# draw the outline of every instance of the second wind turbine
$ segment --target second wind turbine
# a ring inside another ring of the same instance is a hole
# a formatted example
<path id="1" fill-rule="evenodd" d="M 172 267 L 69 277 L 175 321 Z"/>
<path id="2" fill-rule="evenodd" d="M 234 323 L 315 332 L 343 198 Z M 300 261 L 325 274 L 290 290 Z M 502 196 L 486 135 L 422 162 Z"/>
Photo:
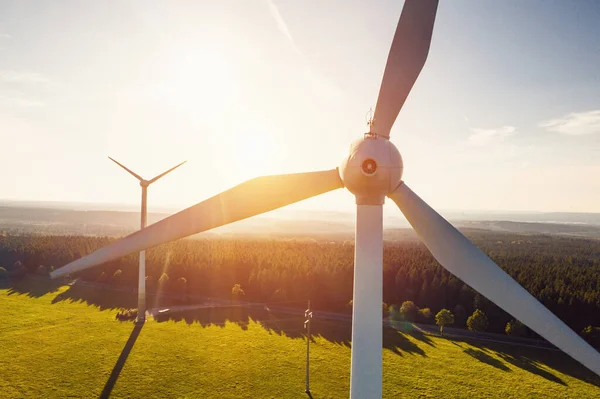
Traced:
<path id="1" fill-rule="evenodd" d="M 145 229 L 147 222 L 147 190 L 150 184 L 154 183 L 159 179 L 177 168 L 188 161 L 185 161 L 158 175 L 150 180 L 146 180 L 114 159 L 109 156 L 108 158 L 124 169 L 136 178 L 137 178 L 142 189 L 141 214 L 141 229 Z M 139 265 L 138 288 L 138 307 L 136 323 L 145 323 L 146 304 L 145 283 L 146 274 L 145 269 L 145 249 L 139 252 Z"/>

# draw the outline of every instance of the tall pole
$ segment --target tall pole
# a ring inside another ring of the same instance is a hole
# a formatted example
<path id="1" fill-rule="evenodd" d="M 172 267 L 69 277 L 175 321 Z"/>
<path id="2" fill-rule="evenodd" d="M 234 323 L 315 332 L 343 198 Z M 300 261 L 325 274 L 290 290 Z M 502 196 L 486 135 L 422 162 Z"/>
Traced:
<path id="1" fill-rule="evenodd" d="M 357 205 L 355 254 L 353 304 L 350 399 L 382 398 L 382 320 L 381 312 L 383 275 L 382 271 L 383 255 L 382 218 L 382 205 Z"/>
<path id="2" fill-rule="evenodd" d="M 312 316 L 312 312 L 310 309 L 310 299 L 308 302 L 308 307 L 305 313 L 305 319 L 304 326 L 307 331 L 307 340 L 306 363 L 306 379 L 305 392 L 310 394 L 309 379 L 309 370 L 310 348 L 311 332 L 310 327 Z"/>
<path id="3" fill-rule="evenodd" d="M 138 288 L 138 304 L 137 323 L 145 323 L 146 304 L 145 283 L 145 278 L 146 274 L 145 269 L 145 249 L 139 252 L 139 265 Z M 144 180 L 140 182 L 142 189 L 141 214 L 141 229 L 145 229 L 147 222 L 147 191 L 148 183 Z"/>

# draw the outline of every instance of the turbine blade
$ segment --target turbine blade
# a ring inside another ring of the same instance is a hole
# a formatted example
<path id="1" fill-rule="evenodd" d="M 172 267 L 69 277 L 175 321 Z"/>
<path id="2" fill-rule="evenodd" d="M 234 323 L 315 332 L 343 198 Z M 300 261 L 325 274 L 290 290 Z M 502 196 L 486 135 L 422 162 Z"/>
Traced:
<path id="1" fill-rule="evenodd" d="M 150 180 L 149 183 L 150 184 L 156 181 L 167 174 L 179 167 L 187 162 L 188 161 L 183 161 L 183 162 L 179 164 L 164 172 Z"/>
<path id="2" fill-rule="evenodd" d="M 384 73 L 374 114 L 371 131 L 389 139 L 390 131 L 401 109 L 424 65 L 428 55 L 436 13 L 438 5 L 438 0 L 406 0 L 396 30 L 392 43 Z"/>
<path id="3" fill-rule="evenodd" d="M 94 252 L 52 272 L 51 279 L 105 263 L 123 256 L 198 233 L 272 210 L 312 197 L 344 187 L 337 169 L 325 171 L 260 177 L 245 182 L 226 191 L 186 209 Z"/>
<path id="4" fill-rule="evenodd" d="M 143 178 L 138 175 L 131 170 L 126 167 L 114 159 L 109 156 L 108 158 L 130 173 L 132 175 L 138 179 L 139 181 L 143 181 Z"/>
<path id="5" fill-rule="evenodd" d="M 402 182 L 394 192 L 388 195 L 398 206 L 421 239 L 439 263 L 446 269 L 547 340 L 595 373 L 600 375 L 600 354 L 514 280 L 455 228 L 420 198 Z"/>

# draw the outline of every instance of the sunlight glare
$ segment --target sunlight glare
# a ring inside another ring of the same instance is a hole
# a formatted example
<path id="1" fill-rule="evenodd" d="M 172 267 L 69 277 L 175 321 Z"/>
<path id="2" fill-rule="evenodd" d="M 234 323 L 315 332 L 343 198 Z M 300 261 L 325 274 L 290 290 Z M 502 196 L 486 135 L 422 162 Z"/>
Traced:
<path id="1" fill-rule="evenodd" d="M 183 46 L 179 46 L 174 49 L 168 62 L 164 69 L 163 78 L 159 85 L 161 93 L 165 96 L 164 100 L 178 108 L 192 114 L 210 114 L 214 117 L 227 116 L 231 105 L 237 103 L 237 91 L 238 85 L 234 75 L 231 62 L 217 49 L 211 46 L 204 46 L 200 48 L 187 48 Z"/>
<path id="2" fill-rule="evenodd" d="M 276 141 L 275 137 L 266 130 L 254 129 L 242 129 L 233 139 L 235 144 L 231 145 L 229 154 L 231 162 L 230 167 L 226 172 L 227 176 L 232 178 L 245 180 L 264 175 L 278 174 L 285 158 L 282 146 Z"/>

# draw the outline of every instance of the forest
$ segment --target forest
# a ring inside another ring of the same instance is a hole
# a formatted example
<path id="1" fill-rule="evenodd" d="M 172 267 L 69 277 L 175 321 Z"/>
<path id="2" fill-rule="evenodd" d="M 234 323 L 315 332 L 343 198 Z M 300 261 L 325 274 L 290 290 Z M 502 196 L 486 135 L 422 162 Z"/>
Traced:
<path id="1" fill-rule="evenodd" d="M 229 298 L 243 294 L 244 300 L 269 303 L 277 303 L 304 308 L 308 299 L 315 310 L 348 312 L 352 300 L 354 246 L 352 241 L 313 241 L 286 239 L 182 239 L 147 250 L 147 290 L 176 293 L 184 298 L 210 297 Z M 553 312 L 577 332 L 599 330 L 588 326 L 600 326 L 600 241 L 565 237 L 492 232 L 481 230 L 469 230 L 464 233 L 490 257 Z M 412 301 L 420 308 L 429 308 L 432 315 L 445 308 L 455 314 L 454 327 L 464 327 L 468 316 L 477 309 L 483 310 L 489 321 L 488 332 L 503 332 L 512 317 L 443 269 L 420 242 L 412 240 L 386 241 L 384 248 L 384 303 L 397 309 L 406 301 Z M 6 274 L 43 273 L 66 264 L 115 240 L 107 237 L 7 235 L 0 237 L 0 263 Z M 135 289 L 137 285 L 137 269 L 138 255 L 134 254 L 79 273 L 81 279 Z M 426 317 L 425 322 L 435 322 L 432 317 Z"/>

